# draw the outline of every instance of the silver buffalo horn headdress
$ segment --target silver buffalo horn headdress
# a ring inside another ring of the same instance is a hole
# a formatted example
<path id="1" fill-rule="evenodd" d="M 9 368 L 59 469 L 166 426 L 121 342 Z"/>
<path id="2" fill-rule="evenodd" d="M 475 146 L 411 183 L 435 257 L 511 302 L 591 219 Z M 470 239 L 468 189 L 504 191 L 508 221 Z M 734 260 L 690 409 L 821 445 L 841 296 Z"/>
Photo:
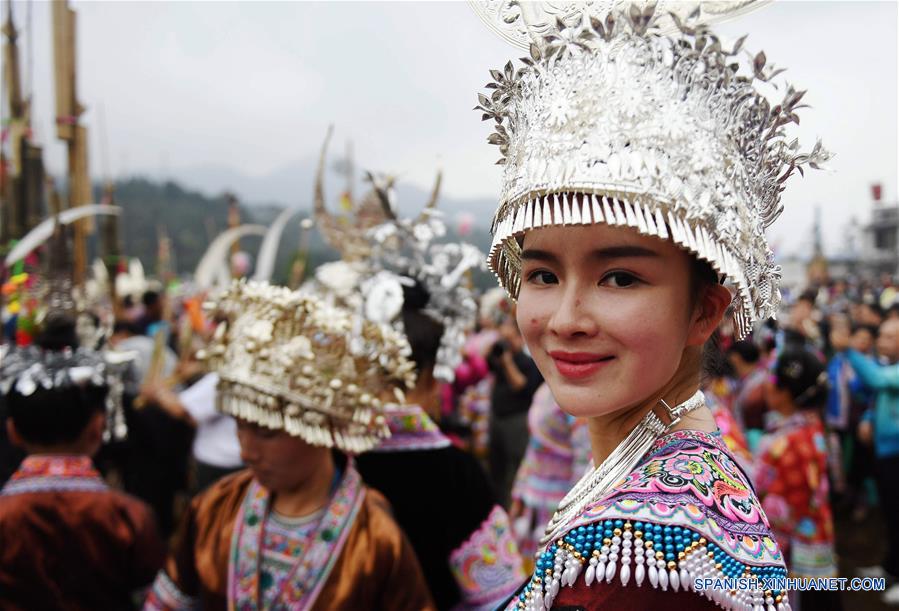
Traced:
<path id="1" fill-rule="evenodd" d="M 316 270 L 315 281 L 307 288 L 377 323 L 390 325 L 403 334 L 402 313 L 404 302 L 403 286 L 419 283 L 429 296 L 424 312 L 442 324 L 444 329 L 434 368 L 434 377 L 450 383 L 462 358 L 461 350 L 468 330 L 475 325 L 477 307 L 469 272 L 483 265 L 483 254 L 475 246 L 462 242 L 436 242 L 446 234 L 446 227 L 437 208 L 442 176 L 439 172 L 427 202 L 414 218 L 401 218 L 396 202 L 393 177 L 369 173 L 365 176 L 373 188 L 359 206 L 354 206 L 345 217 L 333 217 L 324 208 L 323 181 L 325 153 L 331 134 L 330 128 L 322 150 L 315 192 L 317 224 L 324 238 L 342 254 L 342 261 L 323 264 Z"/>

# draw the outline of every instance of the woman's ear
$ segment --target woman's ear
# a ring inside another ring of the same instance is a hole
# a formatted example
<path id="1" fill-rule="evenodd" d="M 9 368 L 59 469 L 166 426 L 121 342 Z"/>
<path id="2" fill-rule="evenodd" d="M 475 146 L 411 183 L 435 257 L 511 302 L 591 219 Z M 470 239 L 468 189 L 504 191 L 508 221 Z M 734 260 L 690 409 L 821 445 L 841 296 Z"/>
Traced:
<path id="1" fill-rule="evenodd" d="M 732 296 L 729 289 L 720 284 L 709 284 L 703 290 L 695 311 L 687 341 L 688 346 L 701 346 L 708 340 L 717 328 L 732 301 Z"/>

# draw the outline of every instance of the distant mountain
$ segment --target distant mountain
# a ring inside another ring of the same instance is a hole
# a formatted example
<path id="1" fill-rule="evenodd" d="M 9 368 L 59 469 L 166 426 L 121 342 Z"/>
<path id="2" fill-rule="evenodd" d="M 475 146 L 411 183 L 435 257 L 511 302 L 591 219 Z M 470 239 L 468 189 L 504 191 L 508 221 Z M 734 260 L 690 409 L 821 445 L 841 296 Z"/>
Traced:
<path id="1" fill-rule="evenodd" d="M 242 201 L 251 206 L 267 203 L 275 203 L 283 207 L 288 206 L 303 208 L 311 207 L 314 181 L 315 161 L 310 159 L 289 165 L 264 176 L 253 176 L 242 173 L 239 169 L 217 164 L 200 165 L 171 171 L 171 179 L 181 184 L 188 185 L 208 196 L 214 197 L 230 191 L 236 194 Z"/>
<path id="2" fill-rule="evenodd" d="M 191 274 L 212 240 L 227 227 L 227 203 L 223 193 L 229 188 L 240 195 L 234 181 L 228 186 L 205 193 L 172 181 L 158 182 L 145 178 L 133 178 L 117 182 L 115 186 L 115 202 L 124 209 L 121 217 L 122 241 L 126 255 L 138 257 L 149 274 L 155 274 L 158 266 L 158 237 L 163 230 L 172 241 L 172 258 L 176 271 L 181 274 Z M 310 214 L 311 204 L 295 205 L 299 211 L 285 229 L 276 260 L 273 282 L 286 282 L 290 264 L 299 247 L 299 221 Z M 241 207 L 242 222 L 269 225 L 284 208 L 284 204 L 268 203 L 249 204 L 265 200 L 248 200 Z M 322 240 L 318 232 L 313 230 L 309 242 L 309 265 L 313 268 L 323 262 L 337 259 L 340 255 Z M 398 198 L 403 214 L 414 214 L 425 204 L 429 194 L 419 189 L 399 185 Z M 490 242 L 487 221 L 481 220 L 464 239 L 487 252 Z M 449 235 L 447 239 L 457 240 L 455 215 L 458 208 L 452 203 L 442 202 L 439 208 L 452 211 L 447 221 Z M 241 248 L 256 258 L 262 238 L 251 237 L 241 240 Z M 484 272 L 475 275 L 476 284 L 484 288 L 494 285 L 490 274 Z M 329 196 L 329 207 L 337 212 L 337 189 Z M 482 210 L 492 211 L 487 203 L 467 202 L 471 206 L 483 206 Z M 96 186 L 97 196 L 99 200 L 100 187 Z"/>
<path id="3" fill-rule="evenodd" d="M 313 202 L 313 193 L 317 159 L 302 159 L 264 176 L 251 176 L 243 173 L 238 169 L 223 165 L 201 165 L 171 171 L 171 180 L 197 190 L 209 197 L 219 196 L 228 191 L 235 193 L 244 205 L 251 207 L 263 204 L 272 204 L 284 207 L 289 206 L 301 209 L 311 209 Z M 474 215 L 479 226 L 488 227 L 496 202 L 488 198 L 465 199 L 441 197 L 439 208 L 443 210 L 448 222 L 452 223 L 460 212 Z M 427 200 L 430 194 L 430 185 L 426 188 L 399 182 L 396 188 L 400 212 L 405 215 L 414 214 Z M 335 205 L 346 180 L 329 169 L 326 176 L 326 195 L 329 205 Z M 362 179 L 361 171 L 357 173 L 354 189 L 355 194 L 364 193 L 369 187 Z"/>

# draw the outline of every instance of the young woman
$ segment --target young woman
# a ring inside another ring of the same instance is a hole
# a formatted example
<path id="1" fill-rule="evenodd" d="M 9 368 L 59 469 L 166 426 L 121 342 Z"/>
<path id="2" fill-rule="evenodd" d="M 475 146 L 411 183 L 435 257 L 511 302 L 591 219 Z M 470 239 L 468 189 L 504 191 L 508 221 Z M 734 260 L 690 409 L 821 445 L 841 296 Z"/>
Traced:
<path id="1" fill-rule="evenodd" d="M 551 520 L 537 556 L 535 573 L 508 608 L 660 609 L 667 608 L 789 609 L 789 603 L 772 578 L 786 576 L 783 556 L 747 478 L 718 435 L 713 418 L 698 390 L 703 348 L 731 303 L 731 292 L 718 282 L 725 275 L 736 291 L 734 320 L 740 337 L 776 311 L 779 275 L 762 230 L 778 215 L 781 184 L 799 164 L 819 162 L 828 155 L 818 145 L 811 155 L 797 155 L 784 134 L 802 95 L 787 87 L 785 99 L 774 108 L 754 89 L 754 82 L 774 76 L 760 53 L 744 75 L 738 57 L 742 41 L 729 50 L 703 25 L 675 20 L 677 35 L 662 35 L 652 9 L 632 9 L 625 14 L 544 21 L 522 69 L 492 70 L 491 96 L 481 95 L 479 109 L 498 124 L 489 141 L 499 145 L 506 171 L 489 264 L 518 304 L 517 319 L 528 347 L 558 403 L 567 413 L 588 419 L 595 468 L 572 488 Z M 529 8 L 501 14 L 505 26 L 532 27 L 537 21 Z"/>
<path id="2" fill-rule="evenodd" d="M 435 609 L 413 549 L 392 516 L 384 497 L 364 485 L 351 456 L 370 448 L 389 435 L 381 397 L 413 383 L 412 364 L 403 356 L 408 345 L 390 329 L 364 322 L 311 296 L 260 283 L 235 282 L 216 302 L 226 318 L 206 352 L 211 366 L 219 375 L 216 403 L 221 411 L 237 419 L 238 437 L 246 469 L 220 480 L 191 500 L 172 551 L 143 608 L 149 611 L 192 609 L 412 610 Z"/>
<path id="3" fill-rule="evenodd" d="M 525 575 L 508 516 L 497 500 L 486 473 L 475 457 L 455 446 L 439 427 L 439 380 L 434 376 L 445 328 L 426 308 L 432 297 L 420 282 L 403 287 L 404 303 L 401 315 L 403 332 L 411 347 L 410 359 L 416 364 L 416 386 L 405 393 L 405 404 L 392 406 L 384 412 L 392 435 L 372 450 L 357 457 L 358 468 L 366 484 L 384 494 L 394 510 L 394 516 L 407 535 L 420 561 L 437 608 L 441 610 L 493 609 L 517 589 Z"/>
<path id="4" fill-rule="evenodd" d="M 807 350 L 787 349 L 778 358 L 774 373 L 765 386 L 766 404 L 782 417 L 761 440 L 758 461 L 754 480 L 759 497 L 785 553 L 791 576 L 815 578 L 837 576 L 832 513 L 829 496 L 828 459 L 825 432 L 820 412 L 827 399 L 828 389 L 828 376 L 823 364 Z M 839 592 L 801 592 L 802 608 L 825 609 L 840 609 Z"/>
<path id="5" fill-rule="evenodd" d="M 367 223 L 364 211 L 358 210 L 343 226 L 330 228 L 331 239 L 338 244 L 354 244 L 352 251 L 342 249 L 343 261 L 330 264 L 332 270 L 340 270 L 353 281 L 334 283 L 334 275 L 316 271 L 315 290 L 372 321 L 390 325 L 407 343 L 409 358 L 414 365 L 415 385 L 407 390 L 399 387 L 402 404 L 389 404 L 383 413 L 391 436 L 357 458 L 358 469 L 366 484 L 385 495 L 419 559 L 438 610 L 493 609 L 517 589 L 525 574 L 506 512 L 499 504 L 485 472 L 475 457 L 457 448 L 439 428 L 441 387 L 451 382 L 460 363 L 467 330 L 473 326 L 476 309 L 472 291 L 466 278 L 469 269 L 483 263 L 483 252 L 463 243 L 432 243 L 433 238 L 446 232 L 439 216 L 425 213 L 412 220 L 392 215 L 362 233 L 354 229 Z M 373 201 L 395 201 L 391 186 L 374 181 Z M 322 171 L 320 167 L 316 201 L 323 201 Z M 396 381 L 384 377 L 382 384 L 390 387 Z M 436 191 L 425 210 L 436 203 Z"/>

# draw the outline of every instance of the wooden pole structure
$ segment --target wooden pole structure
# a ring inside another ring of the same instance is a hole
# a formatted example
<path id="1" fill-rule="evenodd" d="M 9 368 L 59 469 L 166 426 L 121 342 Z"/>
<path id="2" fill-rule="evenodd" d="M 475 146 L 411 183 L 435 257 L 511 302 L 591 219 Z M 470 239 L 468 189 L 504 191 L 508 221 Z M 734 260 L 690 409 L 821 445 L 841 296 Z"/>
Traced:
<path id="1" fill-rule="evenodd" d="M 122 252 L 119 228 L 119 215 L 111 215 L 102 221 L 104 229 L 103 234 L 103 256 L 109 282 L 109 294 L 114 313 L 119 315 L 119 307 L 116 284 Z M 111 181 L 107 181 L 104 188 L 103 204 L 115 205 L 114 194 L 114 186 Z"/>
<path id="2" fill-rule="evenodd" d="M 166 226 L 160 223 L 157 227 L 157 276 L 163 285 L 163 291 L 167 290 L 168 285 L 173 277 L 171 241 Z"/>
<path id="3" fill-rule="evenodd" d="M 54 49 L 57 137 L 67 143 L 68 152 L 68 202 L 70 207 L 88 204 L 93 198 L 88 168 L 87 145 L 87 129 L 77 123 L 85 108 L 77 101 L 76 76 L 76 13 L 68 6 L 68 0 L 57 0 L 52 3 L 52 14 Z M 74 225 L 74 284 L 81 287 L 85 279 L 87 266 L 86 239 L 93 226 L 90 220 L 79 220 Z"/>
<path id="4" fill-rule="evenodd" d="M 9 240 L 19 238 L 27 232 L 25 203 L 22 198 L 21 180 L 23 165 L 21 144 L 27 131 L 25 104 L 22 93 L 17 41 L 18 35 L 13 18 L 13 8 L 11 0 L 5 2 L 6 16 L 2 29 L 6 39 L 3 49 L 5 66 L 3 84 L 5 109 L 9 110 L 8 125 L 9 155 L 4 151 L 0 152 L 0 194 L 3 202 L 0 223 L 0 244 L 5 246 Z"/>
<path id="5" fill-rule="evenodd" d="M 346 144 L 346 165 L 345 169 L 346 173 L 346 193 L 350 202 L 353 202 L 353 192 L 355 168 L 354 165 L 352 140 L 348 140 Z"/>
<path id="6" fill-rule="evenodd" d="M 8 110 L 9 117 L 3 116 L 10 150 L 0 152 L 0 218 L 0 244 L 5 245 L 12 239 L 20 238 L 42 221 L 45 215 L 44 194 L 44 172 L 41 148 L 31 142 L 30 100 L 23 91 L 21 73 L 19 65 L 18 36 L 12 13 L 12 2 L 8 0 L 6 4 L 6 17 L 2 30 L 7 39 L 3 49 L 5 66 L 3 88 L 6 94 L 4 110 Z"/>
<path id="7" fill-rule="evenodd" d="M 235 195 L 227 192 L 225 196 L 228 203 L 227 219 L 228 227 L 233 228 L 240 226 L 241 222 L 239 206 L 238 201 Z M 233 260 L 233 256 L 240 252 L 240 240 L 238 239 L 232 244 L 230 252 Z M 231 261 L 229 260 L 228 265 L 229 273 L 233 275 L 233 271 L 231 268 Z"/>

